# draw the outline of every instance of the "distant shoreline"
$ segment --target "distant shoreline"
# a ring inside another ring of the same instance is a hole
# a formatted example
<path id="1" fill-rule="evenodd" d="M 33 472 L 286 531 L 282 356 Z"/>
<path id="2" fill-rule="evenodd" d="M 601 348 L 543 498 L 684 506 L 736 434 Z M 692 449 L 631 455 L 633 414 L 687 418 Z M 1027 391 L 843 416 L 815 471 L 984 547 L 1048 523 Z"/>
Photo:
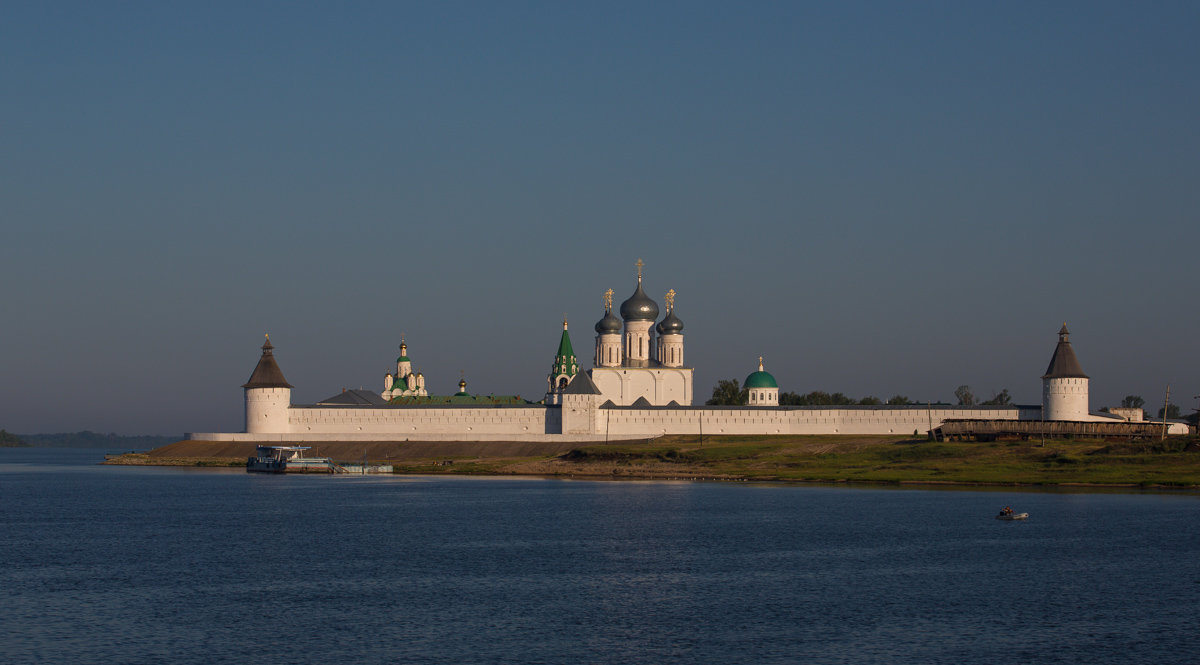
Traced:
<path id="1" fill-rule="evenodd" d="M 1038 442 L 942 443 L 907 438 L 847 436 L 707 437 L 702 445 L 695 435 L 591 445 L 514 442 L 363 442 L 318 444 L 316 454 L 343 461 L 391 464 L 399 475 L 518 475 L 580 479 L 659 480 L 676 479 L 885 485 L 986 487 L 993 486 L 1174 489 L 1200 490 L 1200 444 L 1195 437 L 1174 437 L 1162 442 L 1048 441 L 1043 448 Z M 147 452 L 110 456 L 104 464 L 242 468 L 256 444 L 179 441 Z"/>

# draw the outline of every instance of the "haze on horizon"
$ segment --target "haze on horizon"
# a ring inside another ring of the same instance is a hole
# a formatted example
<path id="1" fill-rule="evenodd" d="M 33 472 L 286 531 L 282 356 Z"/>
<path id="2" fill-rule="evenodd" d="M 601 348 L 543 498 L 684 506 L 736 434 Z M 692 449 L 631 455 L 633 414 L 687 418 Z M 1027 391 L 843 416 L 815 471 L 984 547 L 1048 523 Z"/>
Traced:
<path id="1" fill-rule="evenodd" d="M 541 397 L 566 313 L 576 351 L 586 368 L 606 288 L 621 302 L 635 288 L 635 260 L 645 260 L 645 290 L 659 303 L 674 288 L 699 404 L 720 378 L 745 378 L 761 354 L 783 389 L 949 401 L 963 383 L 984 399 L 1007 387 L 1018 404 L 1040 401 L 1040 381 L 1064 320 L 1090 383 L 1093 410 L 1137 393 L 1156 412 L 1165 390 L 1190 414 L 1199 395 L 1195 256 L 1200 252 L 1199 7 L 1196 3 L 696 3 L 277 3 L 26 3 L 8 7 L 1 28 L 0 274 L 4 288 L 0 428 L 23 433 L 91 430 L 141 433 L 241 430 L 242 390 L 268 331 L 297 403 L 311 403 L 347 387 L 380 390 L 403 334 L 433 393 L 453 392 L 462 370 L 472 392 Z"/>

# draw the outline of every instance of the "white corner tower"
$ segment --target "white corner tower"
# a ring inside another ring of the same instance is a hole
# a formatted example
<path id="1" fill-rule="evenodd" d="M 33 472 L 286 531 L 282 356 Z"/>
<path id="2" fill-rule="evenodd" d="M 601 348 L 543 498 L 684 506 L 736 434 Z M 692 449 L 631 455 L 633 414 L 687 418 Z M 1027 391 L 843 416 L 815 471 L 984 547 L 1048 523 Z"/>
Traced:
<path id="1" fill-rule="evenodd" d="M 290 433 L 288 413 L 292 386 L 285 379 L 273 355 L 273 346 L 267 336 L 262 348 L 262 354 L 248 382 L 243 385 L 245 398 L 245 432 L 250 433 Z"/>
<path id="2" fill-rule="evenodd" d="M 683 322 L 676 316 L 674 304 L 676 293 L 672 288 L 665 296 L 666 315 L 662 321 L 658 323 L 655 329 L 658 335 L 657 354 L 657 361 L 661 366 L 674 368 L 683 367 Z"/>
<path id="3" fill-rule="evenodd" d="M 644 263 L 639 259 L 637 263 L 638 281 L 635 293 L 620 306 L 621 317 L 624 321 L 624 364 L 629 367 L 649 367 L 653 354 L 653 340 L 651 330 L 659 313 L 658 305 L 646 295 L 642 287 L 642 270 Z"/>
<path id="4" fill-rule="evenodd" d="M 1046 372 L 1042 377 L 1043 383 L 1043 416 L 1045 420 L 1079 421 L 1088 419 L 1089 401 L 1089 377 L 1083 372 L 1069 341 L 1069 334 L 1065 322 L 1059 332 L 1059 340 Z"/>

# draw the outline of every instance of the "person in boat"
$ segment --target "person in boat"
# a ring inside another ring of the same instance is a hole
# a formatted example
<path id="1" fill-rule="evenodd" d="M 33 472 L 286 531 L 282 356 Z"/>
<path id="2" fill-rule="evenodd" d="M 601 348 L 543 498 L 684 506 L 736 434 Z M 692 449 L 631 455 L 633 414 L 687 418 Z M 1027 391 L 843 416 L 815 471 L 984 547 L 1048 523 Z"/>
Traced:
<path id="1" fill-rule="evenodd" d="M 1007 506 L 1002 509 L 1001 514 L 1004 515 L 1010 515 L 1014 512 L 1013 511 L 1010 507 Z"/>

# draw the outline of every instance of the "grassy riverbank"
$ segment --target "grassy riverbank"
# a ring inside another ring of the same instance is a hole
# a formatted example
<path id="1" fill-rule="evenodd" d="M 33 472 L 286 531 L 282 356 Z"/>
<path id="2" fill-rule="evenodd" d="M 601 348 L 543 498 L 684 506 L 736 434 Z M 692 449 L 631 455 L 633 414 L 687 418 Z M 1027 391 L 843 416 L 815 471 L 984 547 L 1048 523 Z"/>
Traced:
<path id="1" fill-rule="evenodd" d="M 398 474 L 512 474 L 602 478 L 702 478 L 822 482 L 911 483 L 979 485 L 1085 485 L 1200 488 L 1200 444 L 1196 437 L 1175 437 L 1162 442 L 1048 441 L 1043 448 L 1038 442 L 1005 441 L 985 443 L 939 442 L 888 437 L 826 436 L 714 437 L 677 436 L 607 445 L 565 446 L 561 444 L 382 443 L 364 444 L 326 444 L 324 454 L 339 458 L 392 464 Z M 179 442 L 145 454 L 121 456 L 109 463 L 202 466 L 244 466 L 245 456 L 218 455 L 203 442 Z M 344 456 L 334 452 L 345 446 Z"/>

